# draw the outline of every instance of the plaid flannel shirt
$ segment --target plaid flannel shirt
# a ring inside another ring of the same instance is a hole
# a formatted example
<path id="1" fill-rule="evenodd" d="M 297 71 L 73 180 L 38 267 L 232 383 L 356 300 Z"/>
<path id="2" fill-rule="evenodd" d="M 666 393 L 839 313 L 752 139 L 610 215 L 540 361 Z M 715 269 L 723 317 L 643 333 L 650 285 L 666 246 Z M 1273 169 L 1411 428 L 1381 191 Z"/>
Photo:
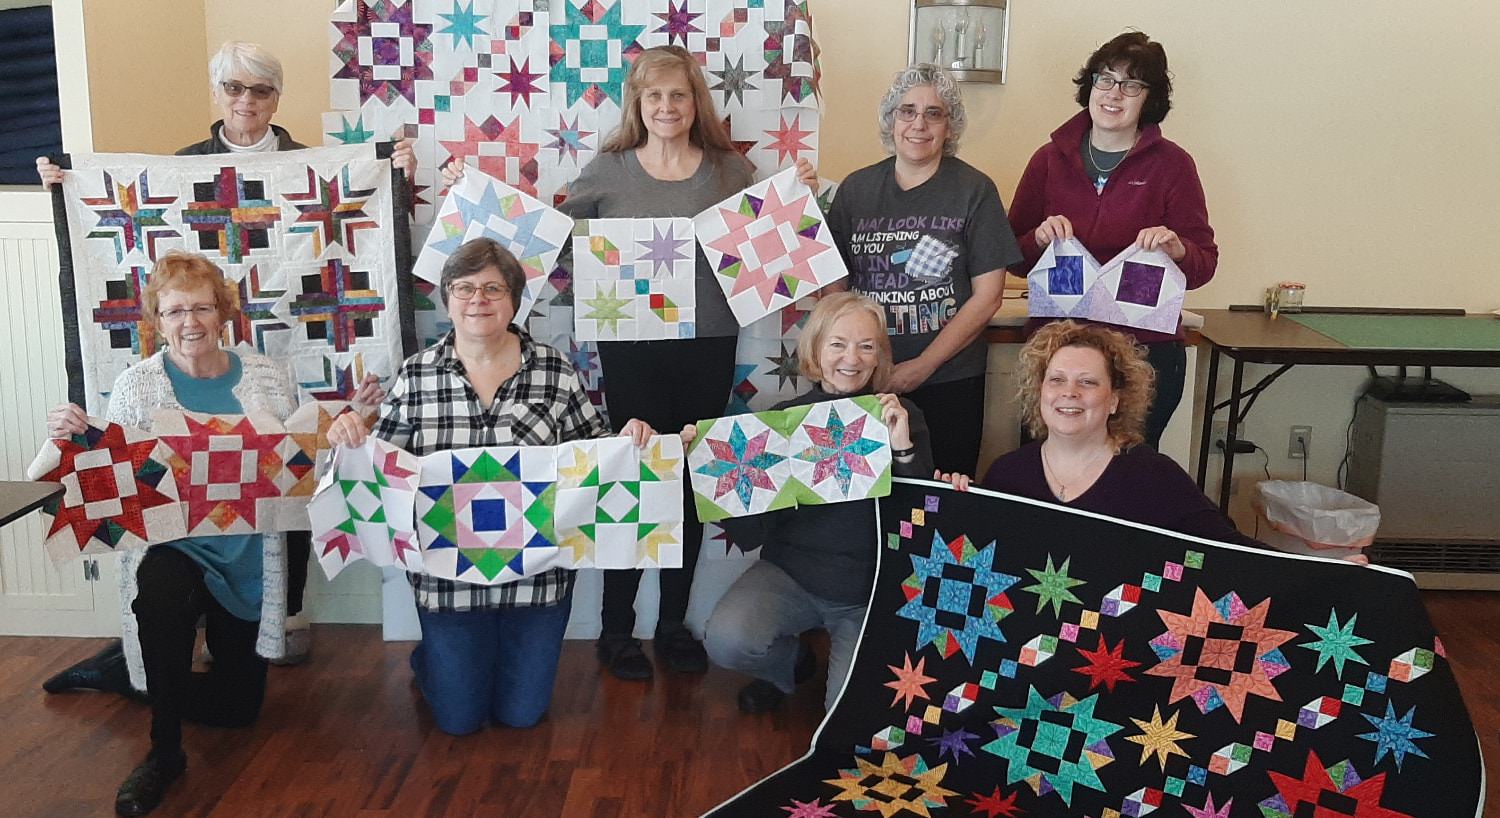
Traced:
<path id="1" fill-rule="evenodd" d="M 404 362 L 382 408 L 373 434 L 418 456 L 458 448 L 503 445 L 553 445 L 568 441 L 606 436 L 610 432 L 588 398 L 570 362 L 554 348 L 535 342 L 525 330 L 511 328 L 521 339 L 520 369 L 501 385 L 489 409 L 483 407 L 454 348 L 453 333 Z M 409 575 L 418 606 L 431 612 L 554 605 L 566 597 L 574 582 L 574 571 L 553 568 L 534 577 L 492 587 L 416 574 Z"/>

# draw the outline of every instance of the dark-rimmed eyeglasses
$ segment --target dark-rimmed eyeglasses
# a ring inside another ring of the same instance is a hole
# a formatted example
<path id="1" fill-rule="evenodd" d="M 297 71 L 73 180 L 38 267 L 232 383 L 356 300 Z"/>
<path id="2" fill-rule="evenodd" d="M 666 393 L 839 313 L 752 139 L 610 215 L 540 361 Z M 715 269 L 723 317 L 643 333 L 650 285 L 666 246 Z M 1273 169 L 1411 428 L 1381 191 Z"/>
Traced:
<path id="1" fill-rule="evenodd" d="M 1150 88 L 1149 84 L 1133 79 L 1120 80 L 1108 75 L 1099 73 L 1092 73 L 1092 87 L 1102 91 L 1110 91 L 1118 85 L 1122 94 L 1129 97 L 1139 96 L 1142 92 Z"/>
<path id="2" fill-rule="evenodd" d="M 216 304 L 203 304 L 187 308 L 175 308 L 159 311 L 158 315 L 162 321 L 169 323 L 176 323 L 185 319 L 190 313 L 200 319 L 206 319 L 217 316 L 218 308 Z"/>
<path id="3" fill-rule="evenodd" d="M 487 300 L 498 300 L 508 295 L 510 291 L 505 285 L 495 282 L 490 282 L 478 287 L 474 283 L 460 281 L 448 285 L 448 291 L 451 296 L 460 300 L 467 301 L 473 299 L 476 294 L 482 293 Z"/>
<path id="4" fill-rule="evenodd" d="M 237 81 L 232 80 L 219 83 L 226 96 L 237 98 L 249 91 L 252 97 L 259 100 L 268 99 L 278 92 L 273 86 L 262 84 L 246 85 Z"/>
<path id="5" fill-rule="evenodd" d="M 896 117 L 902 121 L 909 122 L 913 121 L 920 115 L 928 124 L 937 124 L 945 122 L 949 116 L 948 112 L 942 108 L 934 106 L 926 108 L 920 111 L 913 105 L 903 105 L 896 108 L 894 112 Z"/>

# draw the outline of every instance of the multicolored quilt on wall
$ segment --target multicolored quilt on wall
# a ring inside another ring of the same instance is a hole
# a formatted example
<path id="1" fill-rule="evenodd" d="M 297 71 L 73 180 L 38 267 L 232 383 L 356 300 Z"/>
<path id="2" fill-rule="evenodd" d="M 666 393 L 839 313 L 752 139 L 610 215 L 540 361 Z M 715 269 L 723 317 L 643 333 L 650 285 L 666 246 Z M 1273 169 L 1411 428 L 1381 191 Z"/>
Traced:
<path id="1" fill-rule="evenodd" d="M 304 399 L 348 399 L 367 371 L 389 378 L 403 359 L 401 292 L 411 292 L 396 264 L 396 220 L 406 218 L 393 212 L 389 161 L 377 160 L 373 144 L 287 152 L 178 157 L 130 154 L 74 154 L 62 187 L 85 396 L 88 412 L 102 415 L 116 377 L 129 365 L 153 354 L 161 344 L 143 313 L 143 295 L 154 263 L 169 250 L 182 249 L 206 255 L 223 269 L 236 292 L 241 315 L 225 327 L 224 345 L 254 348 L 287 363 Z"/>
<path id="2" fill-rule="evenodd" d="M 1410 577 L 1399 572 L 1219 545 L 981 491 L 958 493 L 930 483 L 898 480 L 881 504 L 881 560 L 866 627 L 846 689 L 803 758 L 709 813 L 714 816 L 987 816 L 1191 816 L 1195 818 L 1469 818 L 1482 810 L 1483 771 L 1475 734 L 1449 666 Z"/>
<path id="3" fill-rule="evenodd" d="M 414 236 L 426 238 L 440 200 L 438 168 L 452 156 L 554 207 L 619 122 L 626 67 L 642 49 L 662 45 L 684 46 L 699 61 L 719 115 L 727 122 L 734 144 L 756 167 L 761 180 L 805 157 L 817 165 L 820 119 L 819 70 L 809 0 L 343 0 L 329 18 L 331 112 L 324 117 L 326 144 L 347 144 L 387 139 L 401 132 L 413 137 L 416 151 Z M 810 306 L 793 305 L 747 329 L 742 342 L 730 411 L 764 409 L 805 389 L 795 361 L 795 333 Z M 595 403 L 603 409 L 602 374 L 595 343 L 575 337 L 574 296 L 570 271 L 553 270 L 528 320 L 532 335 L 569 355 Z M 447 328 L 431 283 L 416 282 L 418 340 L 426 345 Z M 835 185 L 823 183 L 818 201 L 826 207 Z"/>

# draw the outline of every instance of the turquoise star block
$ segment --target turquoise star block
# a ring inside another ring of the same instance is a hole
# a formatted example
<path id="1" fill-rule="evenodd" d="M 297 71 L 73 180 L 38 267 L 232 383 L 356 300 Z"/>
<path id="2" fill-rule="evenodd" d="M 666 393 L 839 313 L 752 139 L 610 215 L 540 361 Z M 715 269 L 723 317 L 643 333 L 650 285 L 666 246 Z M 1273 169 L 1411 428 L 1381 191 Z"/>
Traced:
<path id="1" fill-rule="evenodd" d="M 1299 646 L 1318 652 L 1315 672 L 1319 671 L 1331 660 L 1335 667 L 1337 677 L 1341 678 L 1347 661 L 1368 665 L 1367 661 L 1357 654 L 1356 648 L 1373 642 L 1356 635 L 1353 630 L 1357 619 L 1357 614 L 1352 615 L 1342 627 L 1338 624 L 1336 609 L 1331 611 L 1327 625 L 1321 627 L 1310 624 L 1304 625 L 1320 638 L 1311 642 L 1303 643 Z"/>
<path id="2" fill-rule="evenodd" d="M 1097 773 L 1098 769 L 1113 760 L 1114 755 L 1106 739 L 1121 730 L 1122 726 L 1094 717 L 1098 694 L 1076 701 L 1062 692 L 1049 699 L 1043 697 L 1034 686 L 1029 686 L 1025 707 L 995 709 L 1000 718 L 991 724 L 998 736 L 981 749 L 1007 761 L 1006 784 L 1011 785 L 1027 780 L 1040 795 L 1054 790 L 1065 803 L 1071 805 L 1074 787 L 1081 786 L 1103 792 L 1104 786 Z M 1031 765 L 1037 754 L 1054 759 L 1042 769 Z"/>
<path id="3" fill-rule="evenodd" d="M 571 0 L 562 0 L 563 20 L 549 27 L 555 55 L 549 74 L 550 81 L 563 84 L 567 106 L 574 105 L 592 89 L 596 89 L 617 105 L 621 105 L 624 80 L 629 68 L 628 56 L 641 49 L 638 41 L 646 25 L 625 25 L 622 20 L 623 0 L 618 1 L 596 20 L 592 20 Z M 582 79 L 582 69 L 602 69 L 606 72 L 604 81 L 586 81 Z M 612 60 L 610 41 L 618 41 L 618 57 Z M 576 61 L 568 55 L 576 47 Z M 604 38 L 596 36 L 601 28 Z M 598 102 L 590 100 L 590 104 L 597 106 Z M 586 28 L 591 36 L 584 37 Z"/>
<path id="4" fill-rule="evenodd" d="M 362 144 L 370 141 L 375 136 L 374 131 L 364 128 L 362 120 L 362 116 L 356 117 L 352 124 L 348 118 L 341 116 L 343 130 L 326 132 L 328 136 L 337 140 L 341 144 Z"/>
<path id="5" fill-rule="evenodd" d="M 441 13 L 437 15 L 447 21 L 448 26 L 437 33 L 450 35 L 455 48 L 461 39 L 467 48 L 473 48 L 475 37 L 489 34 L 479 24 L 488 16 L 474 13 L 474 2 L 471 0 L 467 7 L 454 3 L 451 13 Z"/>

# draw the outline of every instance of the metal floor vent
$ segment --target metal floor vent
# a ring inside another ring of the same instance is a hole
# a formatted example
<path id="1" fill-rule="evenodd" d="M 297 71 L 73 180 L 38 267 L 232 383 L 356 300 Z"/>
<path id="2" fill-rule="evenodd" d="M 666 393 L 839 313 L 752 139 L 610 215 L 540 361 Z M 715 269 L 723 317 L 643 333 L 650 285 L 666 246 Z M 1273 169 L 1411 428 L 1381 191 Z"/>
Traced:
<path id="1" fill-rule="evenodd" d="M 1383 542 L 1377 541 L 1369 547 L 1367 554 L 1374 563 L 1411 572 L 1439 572 L 1500 574 L 1500 542 Z"/>

